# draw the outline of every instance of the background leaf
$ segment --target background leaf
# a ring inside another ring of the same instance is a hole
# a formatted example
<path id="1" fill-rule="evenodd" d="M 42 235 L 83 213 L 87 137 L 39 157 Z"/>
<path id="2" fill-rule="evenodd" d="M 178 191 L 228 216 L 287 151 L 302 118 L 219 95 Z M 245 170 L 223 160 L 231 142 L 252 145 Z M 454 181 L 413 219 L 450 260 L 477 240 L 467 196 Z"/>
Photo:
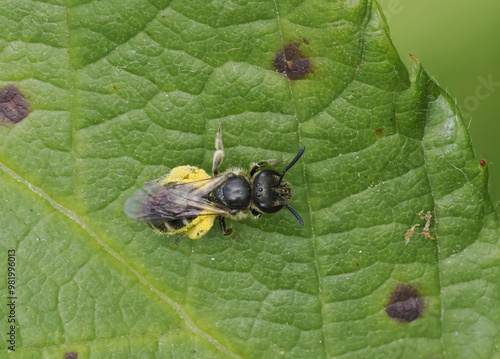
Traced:
<path id="1" fill-rule="evenodd" d="M 500 72 L 496 60 L 500 55 L 500 42 L 496 40 L 500 31 L 500 23 L 495 20 L 500 10 L 500 3 L 494 0 L 481 0 L 474 3 L 445 0 L 438 2 L 430 0 L 413 1 L 401 0 L 379 0 L 391 30 L 391 39 L 400 54 L 412 53 L 417 55 L 434 80 L 442 85 L 455 100 L 461 111 L 473 142 L 477 158 L 486 160 L 489 172 L 489 184 L 497 183 L 500 179 L 500 148 L 497 143 L 497 134 L 500 130 L 500 124 L 497 120 L 497 116 L 500 111 Z M 500 202 L 500 187 L 490 185 L 489 193 L 495 206 Z M 407 64 L 411 62 L 409 57 L 403 56 L 402 60 Z"/>
<path id="2" fill-rule="evenodd" d="M 236 2 L 214 1 L 104 2 L 4 4 L 0 73 L 3 85 L 11 85 L 29 100 L 30 116 L 15 124 L 4 123 L 0 131 L 0 152 L 2 253 L 16 249 L 16 356 L 23 357 L 61 357 L 66 353 L 78 353 L 79 357 L 258 357 L 497 357 L 500 314 L 498 222 L 487 193 L 487 169 L 474 158 L 466 128 L 452 99 L 429 78 L 416 59 L 409 75 L 393 47 L 378 6 L 370 1 Z M 244 167 L 263 158 L 291 159 L 302 144 L 308 148 L 302 160 L 286 175 L 295 190 L 291 203 L 307 222 L 303 229 L 288 212 L 230 223 L 242 239 L 223 238 L 217 228 L 198 241 L 183 240 L 176 246 L 170 237 L 161 237 L 123 215 L 123 202 L 142 184 L 186 163 L 210 170 L 214 138 L 219 122 L 224 123 L 225 168 Z M 298 48 L 313 70 L 293 82 L 273 67 L 276 55 L 288 46 Z M 390 317 L 392 301 L 398 296 L 400 313 L 417 317 L 407 324 Z M 432 213 L 428 240 L 420 234 L 426 222 L 418 216 L 421 211 Z M 420 225 L 406 246 L 405 234 L 415 223 Z M 5 305 L 1 309 L 4 325 L 9 314 Z M 9 345 L 4 339 L 0 347 L 6 354 Z M 407 298 L 395 295 L 405 287 Z M 0 286 L 6 294 L 5 279 Z"/>

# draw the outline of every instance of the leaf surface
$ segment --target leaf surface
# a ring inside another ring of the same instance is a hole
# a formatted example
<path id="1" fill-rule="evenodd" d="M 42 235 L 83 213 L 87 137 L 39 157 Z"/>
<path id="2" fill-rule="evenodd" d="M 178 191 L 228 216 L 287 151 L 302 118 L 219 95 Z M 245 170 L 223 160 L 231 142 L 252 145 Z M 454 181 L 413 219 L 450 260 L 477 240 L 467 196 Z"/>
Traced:
<path id="1" fill-rule="evenodd" d="M 11 85 L 29 101 L 29 116 L 17 123 L 0 127 L 1 243 L 4 259 L 9 249 L 16 250 L 16 347 L 12 357 L 57 357 L 74 352 L 80 357 L 218 357 L 223 358 L 422 357 L 465 358 L 498 356 L 500 313 L 500 260 L 498 222 L 487 192 L 487 169 L 476 160 L 461 116 L 452 99 L 434 83 L 415 57 L 415 66 L 408 71 L 394 49 L 378 5 L 371 1 L 133 1 L 66 2 L 3 2 L 0 75 L 3 86 Z M 223 123 L 224 169 L 243 167 L 265 159 L 291 160 L 301 146 L 307 147 L 304 157 L 286 175 L 294 190 L 290 204 L 304 217 L 304 228 L 286 210 L 254 220 L 228 221 L 242 241 L 223 237 L 217 227 L 197 241 L 183 239 L 175 246 L 172 237 L 162 236 L 123 215 L 123 203 L 137 188 L 183 164 L 210 170 L 218 123 Z M 9 307 L 3 305 L 0 313 L 7 324 Z M 6 354 L 9 344 L 3 339 L 0 350 Z M 3 279 L 0 288 L 7 293 L 7 282 Z M 423 214 L 430 213 L 428 229 Z"/>

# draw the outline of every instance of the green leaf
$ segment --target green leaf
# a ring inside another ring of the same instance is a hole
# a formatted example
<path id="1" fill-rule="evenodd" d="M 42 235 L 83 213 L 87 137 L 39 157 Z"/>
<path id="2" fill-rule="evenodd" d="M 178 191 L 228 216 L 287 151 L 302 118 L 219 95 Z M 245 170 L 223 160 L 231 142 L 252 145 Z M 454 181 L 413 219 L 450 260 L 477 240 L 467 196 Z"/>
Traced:
<path id="1" fill-rule="evenodd" d="M 3 107 L 0 134 L 0 199 L 1 257 L 15 267 L 15 314 L 8 306 L 7 276 L 0 280 L 2 329 L 0 353 L 8 353 L 9 316 L 15 315 L 15 350 L 9 357 L 63 357 L 78 354 L 78 358 L 230 357 L 234 358 L 411 357 L 487 358 L 498 356 L 500 313 L 500 261 L 498 220 L 487 194 L 487 168 L 476 161 L 463 120 L 452 99 L 432 81 L 417 59 L 409 74 L 393 47 L 378 5 L 371 1 L 148 1 L 104 1 L 94 2 L 3 2 L 0 74 Z M 159 236 L 143 224 L 125 217 L 123 202 L 144 183 L 168 173 L 174 167 L 188 164 L 210 171 L 215 134 L 223 122 L 224 168 L 247 167 L 252 162 L 270 158 L 291 160 L 301 145 L 307 147 L 304 157 L 286 175 L 295 190 L 290 204 L 304 217 L 303 228 L 288 211 L 240 221 L 227 220 L 240 237 L 223 238 L 217 227 L 197 241 Z M 275 70 L 279 56 L 292 56 L 280 65 L 289 75 Z M 8 250 L 15 250 L 15 257 L 8 259 Z"/>

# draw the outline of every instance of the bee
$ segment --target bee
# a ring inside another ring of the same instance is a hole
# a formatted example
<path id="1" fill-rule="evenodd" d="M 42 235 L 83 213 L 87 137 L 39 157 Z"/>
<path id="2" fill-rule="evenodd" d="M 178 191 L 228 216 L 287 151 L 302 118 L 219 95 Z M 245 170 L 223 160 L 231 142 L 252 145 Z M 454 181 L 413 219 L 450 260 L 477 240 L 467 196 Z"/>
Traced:
<path id="1" fill-rule="evenodd" d="M 305 151 L 305 147 L 301 148 L 295 157 L 288 165 L 281 174 L 273 170 L 263 168 L 281 163 L 275 160 L 260 161 L 252 166 L 248 175 L 242 169 L 233 169 L 220 174 L 218 170 L 224 157 L 224 152 L 222 140 L 222 123 L 216 135 L 212 169 L 213 177 L 209 176 L 203 169 L 191 166 L 182 166 L 172 169 L 170 173 L 164 177 L 147 183 L 125 202 L 124 211 L 129 217 L 138 221 L 147 223 L 151 228 L 158 232 L 170 235 L 179 235 L 175 243 L 185 234 L 192 239 L 198 239 L 207 233 L 213 225 L 216 217 L 218 217 L 222 233 L 226 236 L 232 234 L 232 229 L 226 226 L 225 217 L 237 219 L 249 214 L 259 218 L 263 213 L 274 213 L 285 207 L 295 216 L 301 226 L 305 225 L 302 218 L 288 203 L 291 198 L 291 185 L 283 179 L 287 171 L 298 161 Z"/>

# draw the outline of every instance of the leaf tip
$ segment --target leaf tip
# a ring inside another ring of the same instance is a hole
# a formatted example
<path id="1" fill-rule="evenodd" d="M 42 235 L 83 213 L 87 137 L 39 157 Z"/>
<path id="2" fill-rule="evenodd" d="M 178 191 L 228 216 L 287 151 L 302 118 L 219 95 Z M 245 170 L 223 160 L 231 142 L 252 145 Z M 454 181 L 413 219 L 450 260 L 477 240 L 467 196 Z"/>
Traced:
<path id="1" fill-rule="evenodd" d="M 417 64 L 420 65 L 420 61 L 418 57 L 417 57 L 413 54 L 410 53 L 409 55 L 412 60 Z"/>

